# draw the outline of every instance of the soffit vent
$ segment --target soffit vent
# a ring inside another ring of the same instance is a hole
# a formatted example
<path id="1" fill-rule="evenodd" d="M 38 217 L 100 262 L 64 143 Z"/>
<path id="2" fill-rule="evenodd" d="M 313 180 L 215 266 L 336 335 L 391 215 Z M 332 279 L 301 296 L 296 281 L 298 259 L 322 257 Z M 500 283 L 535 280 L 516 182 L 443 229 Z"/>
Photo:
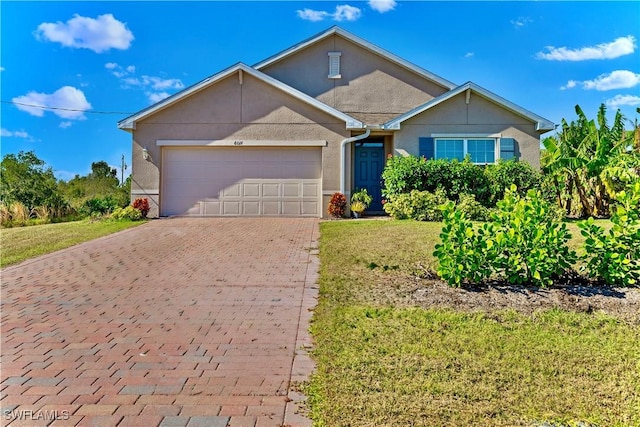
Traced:
<path id="1" fill-rule="evenodd" d="M 340 69 L 340 62 L 341 52 L 328 52 L 329 60 L 329 69 L 328 78 L 335 79 L 341 78 Z"/>

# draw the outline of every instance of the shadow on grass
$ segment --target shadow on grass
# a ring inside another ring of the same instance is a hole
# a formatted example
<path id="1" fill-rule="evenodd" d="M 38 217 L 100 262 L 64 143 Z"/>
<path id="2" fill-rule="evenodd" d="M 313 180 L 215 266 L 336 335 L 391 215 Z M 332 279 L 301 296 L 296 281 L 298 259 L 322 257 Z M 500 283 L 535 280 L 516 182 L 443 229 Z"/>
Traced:
<path id="1" fill-rule="evenodd" d="M 490 289 L 502 294 L 537 294 L 543 296 L 547 294 L 552 290 L 563 292 L 572 296 L 590 297 L 599 295 L 606 297 L 622 299 L 626 297 L 626 293 L 619 288 L 615 288 L 600 282 L 591 280 L 575 272 L 568 272 L 556 280 L 552 286 L 545 288 L 529 285 L 516 285 L 510 284 L 503 280 L 492 280 L 484 282 L 480 284 L 468 285 L 464 285 L 460 288 L 469 292 L 480 293 L 488 292 Z"/>

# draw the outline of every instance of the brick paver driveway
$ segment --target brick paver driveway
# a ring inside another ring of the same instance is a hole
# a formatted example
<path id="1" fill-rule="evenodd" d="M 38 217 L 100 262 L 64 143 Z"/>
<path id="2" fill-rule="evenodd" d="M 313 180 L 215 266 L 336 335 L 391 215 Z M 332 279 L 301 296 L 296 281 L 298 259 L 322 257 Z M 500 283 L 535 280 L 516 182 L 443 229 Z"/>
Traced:
<path id="1" fill-rule="evenodd" d="M 176 218 L 159 220 L 2 270 L 1 380 L 2 425 L 158 426 L 259 426 L 310 425 L 295 412 L 296 393 L 290 390 L 291 383 L 303 379 L 313 367 L 304 349 L 311 343 L 306 329 L 316 294 L 317 258 L 314 253 L 318 231 L 317 219 L 213 219 Z"/>

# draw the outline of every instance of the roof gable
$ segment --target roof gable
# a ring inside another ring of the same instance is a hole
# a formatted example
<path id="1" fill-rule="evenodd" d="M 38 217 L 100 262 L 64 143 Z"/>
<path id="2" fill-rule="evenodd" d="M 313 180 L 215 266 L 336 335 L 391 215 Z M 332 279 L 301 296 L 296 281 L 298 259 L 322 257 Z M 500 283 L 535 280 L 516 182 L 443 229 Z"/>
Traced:
<path id="1" fill-rule="evenodd" d="M 332 116 L 344 121 L 348 129 L 359 129 L 364 127 L 363 123 L 350 116 L 311 97 L 261 72 L 242 63 L 238 63 L 183 90 L 124 119 L 118 122 L 118 128 L 126 130 L 135 130 L 135 123 L 176 104 L 186 98 L 211 86 L 225 78 L 237 72 L 245 72 L 262 81 Z"/>
<path id="2" fill-rule="evenodd" d="M 554 123 L 523 108 L 483 88 L 472 82 L 468 82 L 407 112 L 383 124 L 383 129 L 396 130 L 400 129 L 401 123 L 434 107 L 466 91 L 475 93 L 505 109 L 524 118 L 536 123 L 536 130 L 542 133 L 555 129 Z"/>
<path id="3" fill-rule="evenodd" d="M 449 90 L 455 88 L 455 84 L 410 62 L 367 41 L 339 27 L 335 26 L 329 29 L 295 45 L 254 65 L 253 68 L 261 70 L 286 58 L 312 45 L 333 35 L 338 35 L 347 40 L 399 66 L 408 70 Z"/>

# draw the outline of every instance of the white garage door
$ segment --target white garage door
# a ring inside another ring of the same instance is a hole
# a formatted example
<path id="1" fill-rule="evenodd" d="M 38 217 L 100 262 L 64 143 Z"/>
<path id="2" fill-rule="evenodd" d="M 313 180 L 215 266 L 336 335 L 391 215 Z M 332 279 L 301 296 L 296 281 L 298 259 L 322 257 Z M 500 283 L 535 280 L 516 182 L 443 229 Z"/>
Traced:
<path id="1" fill-rule="evenodd" d="M 271 148 L 257 147 L 209 147 L 203 148 L 163 147 L 162 206 L 161 215 L 218 216 L 298 216 L 321 217 L 321 149 L 317 147 L 275 147 Z"/>

